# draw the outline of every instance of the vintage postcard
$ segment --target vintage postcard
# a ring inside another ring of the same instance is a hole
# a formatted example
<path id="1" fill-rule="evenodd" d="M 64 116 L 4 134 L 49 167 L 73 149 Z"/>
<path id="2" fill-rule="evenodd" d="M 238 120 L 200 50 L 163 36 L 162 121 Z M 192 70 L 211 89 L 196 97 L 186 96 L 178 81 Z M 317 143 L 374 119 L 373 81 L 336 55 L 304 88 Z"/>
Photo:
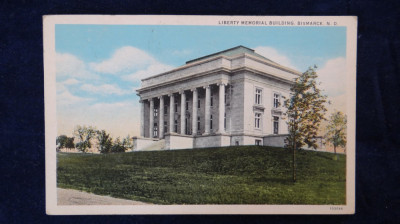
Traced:
<path id="1" fill-rule="evenodd" d="M 355 210 L 355 134 L 357 17 L 341 16 L 316 17 L 290 16 L 155 16 L 56 15 L 43 17 L 44 52 L 46 158 L 46 210 L 49 215 L 68 214 L 353 214 Z"/>

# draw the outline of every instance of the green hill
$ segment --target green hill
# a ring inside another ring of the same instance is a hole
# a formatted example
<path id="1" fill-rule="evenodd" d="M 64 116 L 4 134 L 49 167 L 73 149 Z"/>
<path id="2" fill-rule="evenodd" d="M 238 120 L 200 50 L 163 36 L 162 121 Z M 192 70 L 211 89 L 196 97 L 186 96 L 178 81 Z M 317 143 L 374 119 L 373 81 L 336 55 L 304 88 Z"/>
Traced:
<path id="1" fill-rule="evenodd" d="M 231 147 L 185 150 L 139 152 L 99 155 L 59 153 L 57 157 L 58 161 L 57 176 L 58 187 L 77 189 L 97 194 L 161 204 L 345 204 L 345 194 L 346 173 L 345 169 L 346 159 L 345 155 L 338 155 L 338 161 L 333 160 L 333 154 L 329 153 L 310 151 L 301 151 L 297 153 L 297 183 L 292 183 L 291 151 L 280 148 L 249 146 Z"/>

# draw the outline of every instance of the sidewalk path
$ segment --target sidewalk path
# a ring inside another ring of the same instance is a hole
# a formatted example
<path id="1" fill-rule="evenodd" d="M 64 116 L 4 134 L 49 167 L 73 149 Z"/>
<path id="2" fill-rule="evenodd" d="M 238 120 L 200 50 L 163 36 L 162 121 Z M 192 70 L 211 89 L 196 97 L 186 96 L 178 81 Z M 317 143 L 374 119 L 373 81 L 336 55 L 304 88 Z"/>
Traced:
<path id="1" fill-rule="evenodd" d="M 57 188 L 57 197 L 58 195 L 57 201 L 58 205 L 145 205 L 149 203 L 146 203 L 137 201 L 114 198 L 109 196 L 102 196 L 84 192 L 76 190 L 68 189 Z"/>

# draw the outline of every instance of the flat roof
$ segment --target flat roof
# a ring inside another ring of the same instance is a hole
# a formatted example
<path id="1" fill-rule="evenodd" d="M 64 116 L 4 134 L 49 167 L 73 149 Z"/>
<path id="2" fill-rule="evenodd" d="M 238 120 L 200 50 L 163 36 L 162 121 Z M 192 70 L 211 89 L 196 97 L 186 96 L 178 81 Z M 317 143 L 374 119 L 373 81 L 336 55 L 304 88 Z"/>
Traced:
<path id="1" fill-rule="evenodd" d="M 231 56 L 243 53 L 246 53 L 263 59 L 273 63 L 277 63 L 257 53 L 255 53 L 255 50 L 241 45 L 235 47 L 218 52 L 208 55 L 202 57 L 187 61 L 186 64 L 188 64 L 202 60 L 213 57 L 222 55 L 230 57 Z"/>

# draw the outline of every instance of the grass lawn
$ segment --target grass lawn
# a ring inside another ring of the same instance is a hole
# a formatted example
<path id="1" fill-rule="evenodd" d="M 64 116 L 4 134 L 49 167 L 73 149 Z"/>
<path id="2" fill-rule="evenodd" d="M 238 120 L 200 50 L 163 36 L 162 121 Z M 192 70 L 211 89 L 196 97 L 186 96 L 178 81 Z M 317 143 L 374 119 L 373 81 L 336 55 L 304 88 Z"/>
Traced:
<path id="1" fill-rule="evenodd" d="M 345 155 L 338 155 L 338 161 L 333 160 L 333 154 L 329 153 L 310 151 L 297 151 L 297 183 L 292 183 L 291 151 L 279 148 L 252 146 L 233 147 L 168 151 L 136 152 L 100 155 L 86 154 L 74 154 L 58 153 L 57 157 L 58 161 L 57 176 L 58 187 L 81 190 L 97 194 L 160 204 L 337 204 L 345 204 L 346 195 L 345 188 L 346 182 L 345 169 L 346 159 Z"/>

